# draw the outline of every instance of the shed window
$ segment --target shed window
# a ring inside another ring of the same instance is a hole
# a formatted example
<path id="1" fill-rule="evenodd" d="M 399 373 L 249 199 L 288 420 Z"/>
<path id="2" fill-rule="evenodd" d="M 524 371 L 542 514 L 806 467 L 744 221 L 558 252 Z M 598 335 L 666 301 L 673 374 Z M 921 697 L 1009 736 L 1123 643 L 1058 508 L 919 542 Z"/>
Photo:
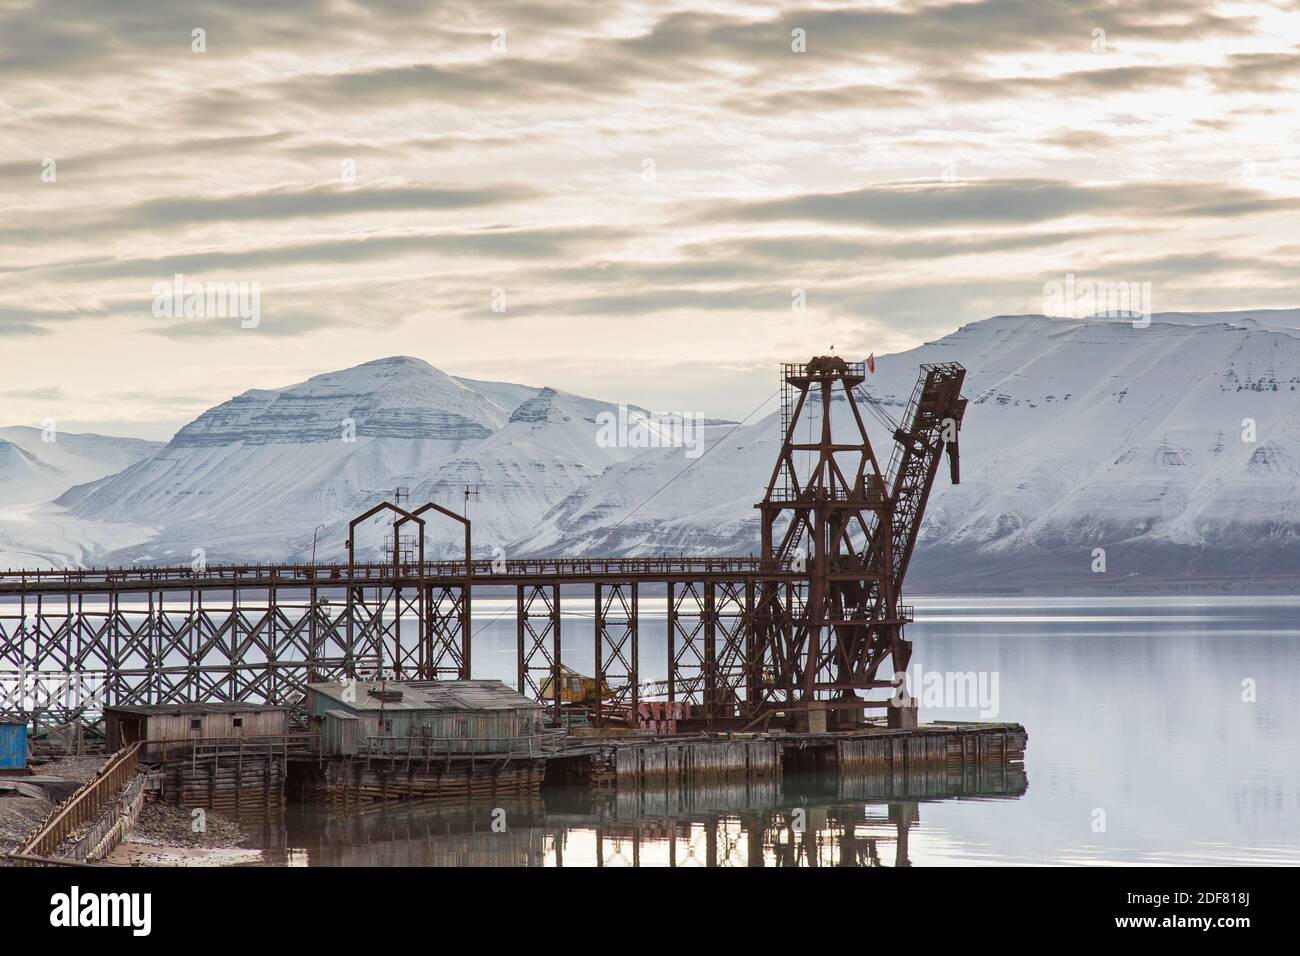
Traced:
<path id="1" fill-rule="evenodd" d="M 243 724 L 243 718 L 238 716 L 233 718 L 233 726 L 236 728 L 242 728 Z"/>
<path id="2" fill-rule="evenodd" d="M 192 718 L 190 722 L 190 730 L 202 730 L 202 722 L 201 718 Z"/>

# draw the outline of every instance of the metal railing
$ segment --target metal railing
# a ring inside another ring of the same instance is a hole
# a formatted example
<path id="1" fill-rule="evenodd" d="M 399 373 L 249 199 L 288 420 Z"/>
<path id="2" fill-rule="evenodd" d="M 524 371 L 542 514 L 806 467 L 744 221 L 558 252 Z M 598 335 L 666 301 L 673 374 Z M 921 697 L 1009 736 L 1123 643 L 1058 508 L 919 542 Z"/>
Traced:
<path id="1" fill-rule="evenodd" d="M 141 744 L 137 742 L 121 750 L 102 767 L 95 778 L 81 787 L 55 809 L 42 827 L 10 856 L 18 863 L 40 864 L 55 859 L 57 851 L 71 835 L 95 818 L 106 804 L 112 803 L 139 771 L 138 756 Z"/>
<path id="2" fill-rule="evenodd" d="M 886 610 L 883 606 L 879 608 L 879 618 L 870 607 L 859 608 L 835 609 L 817 623 L 832 626 L 842 624 L 870 624 L 881 620 L 888 621 L 898 621 L 906 623 L 914 621 L 915 609 L 913 605 L 896 605 L 896 616 L 892 618 L 886 616 Z"/>
<path id="3" fill-rule="evenodd" d="M 214 759 L 219 762 L 223 757 L 240 758 L 245 757 L 286 756 L 290 754 L 311 754 L 318 749 L 320 735 L 309 733 L 293 733 L 280 735 L 175 738 L 162 740 L 141 740 L 141 761 L 166 763 L 177 759 L 202 760 Z"/>
<path id="4" fill-rule="evenodd" d="M 294 585 L 341 586 L 351 583 L 373 583 L 421 575 L 425 578 L 473 578 L 484 584 L 523 577 L 552 576 L 671 575 L 742 573 L 790 573 L 789 562 L 767 560 L 754 557 L 679 557 L 643 558 L 540 558 L 495 562 L 491 560 L 410 562 L 394 567 L 393 563 L 308 565 L 292 564 L 266 565 L 211 565 L 200 571 L 187 566 L 173 567 L 90 568 L 45 571 L 27 570 L 0 571 L 0 594 L 44 590 L 131 590 L 134 585 L 186 587 L 196 585 L 239 589 Z"/>
<path id="5" fill-rule="evenodd" d="M 777 490 L 767 499 L 767 503 L 801 503 L 834 502 L 857 506 L 872 507 L 882 505 L 886 503 L 883 487 L 873 482 L 854 489 L 835 487 L 806 488 L 798 493 L 788 490 Z"/>

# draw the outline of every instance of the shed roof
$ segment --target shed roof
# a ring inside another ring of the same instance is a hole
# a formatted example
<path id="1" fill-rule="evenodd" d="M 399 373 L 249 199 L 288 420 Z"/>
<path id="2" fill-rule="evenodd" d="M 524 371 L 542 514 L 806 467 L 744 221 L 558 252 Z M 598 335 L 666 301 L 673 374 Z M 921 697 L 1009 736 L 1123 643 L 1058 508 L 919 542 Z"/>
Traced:
<path id="1" fill-rule="evenodd" d="M 344 685 L 340 682 L 315 683 L 307 686 L 350 710 L 366 712 L 492 710 L 540 710 L 542 705 L 525 697 L 498 680 L 417 681 L 411 682 L 372 682 L 357 680 L 353 685 L 352 700 L 344 700 Z M 381 690 L 389 692 L 401 691 L 401 700 L 383 699 L 377 695 Z"/>
<path id="2" fill-rule="evenodd" d="M 286 711 L 290 709 L 287 705 L 277 705 L 249 702 L 240 703 L 195 703 L 152 705 L 111 705 L 103 707 L 104 713 L 117 713 L 135 716 L 188 715 L 211 713 L 255 713 L 273 711 Z"/>

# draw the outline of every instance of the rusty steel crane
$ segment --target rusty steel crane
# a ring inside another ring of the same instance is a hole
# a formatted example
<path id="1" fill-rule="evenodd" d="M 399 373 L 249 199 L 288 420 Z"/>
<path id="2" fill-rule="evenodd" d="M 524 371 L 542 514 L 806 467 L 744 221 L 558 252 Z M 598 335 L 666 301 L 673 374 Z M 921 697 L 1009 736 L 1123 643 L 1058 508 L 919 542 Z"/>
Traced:
<path id="1" fill-rule="evenodd" d="M 942 455 L 947 452 L 953 484 L 959 481 L 958 435 L 967 402 L 960 394 L 966 370 L 956 363 L 924 365 L 901 422 L 892 432 L 895 445 L 887 471 L 882 470 L 867 433 L 858 391 L 865 379 L 865 366 L 832 355 L 783 366 L 782 403 L 783 443 L 760 509 L 763 558 L 806 570 L 806 581 L 764 584 L 747 684 L 748 712 L 751 718 L 792 711 L 815 730 L 820 711 L 837 727 L 861 723 L 865 706 L 887 706 L 887 701 L 868 701 L 858 694 L 896 686 L 877 677 L 881 664 L 890 659 L 894 676 L 905 672 L 912 649 L 902 630 L 913 614 L 899 602 L 905 575 Z M 890 708 L 890 721 L 908 721 L 903 708 Z M 800 441 L 800 428 L 806 422 L 810 435 Z"/>
<path id="2" fill-rule="evenodd" d="M 554 723 L 563 717 L 565 679 L 572 674 L 573 629 L 564 625 L 564 600 L 590 588 L 593 677 L 577 699 L 590 706 L 592 723 L 679 723 L 670 733 L 761 724 L 851 727 L 862 725 L 868 707 L 886 707 L 896 726 L 916 718 L 914 708 L 888 706 L 896 681 L 911 657 L 903 628 L 913 615 L 901 601 L 905 575 L 942 456 L 948 454 L 953 481 L 958 480 L 958 434 L 967 403 L 960 393 L 966 371 L 958 364 L 925 365 L 899 423 L 865 393 L 866 367 L 832 355 L 782 367 L 782 444 L 759 508 L 762 552 L 758 557 L 687 556 L 472 559 L 469 519 L 441 505 L 383 502 L 349 522 L 347 564 L 187 566 L 0 572 L 0 596 L 15 613 L 0 616 L 0 712 L 6 708 L 6 688 L 22 686 L 30 673 L 75 674 L 103 682 L 105 702 L 119 704 L 261 701 L 290 703 L 312 682 L 388 671 L 422 680 L 471 677 L 473 588 L 513 590 L 517 690 L 546 701 Z M 667 603 L 662 687 L 643 684 L 641 592 L 662 587 Z M 464 554 L 439 561 L 425 560 L 425 530 L 435 511 L 464 525 Z M 356 553 L 356 528 L 382 511 L 393 517 L 391 560 L 371 564 Z M 889 464 L 883 468 L 869 439 L 863 414 L 880 418 L 893 442 Z M 66 720 L 77 716 L 55 688 L 45 688 L 37 706 Z M 149 594 L 149 615 L 128 611 L 142 592 Z M 420 547 L 402 548 L 401 532 L 414 526 Z M 653 713 L 639 713 L 643 694 L 658 699 Z M 67 636 L 33 643 L 31 633 Z M 229 642 L 212 642 L 211 634 L 230 634 Z"/>

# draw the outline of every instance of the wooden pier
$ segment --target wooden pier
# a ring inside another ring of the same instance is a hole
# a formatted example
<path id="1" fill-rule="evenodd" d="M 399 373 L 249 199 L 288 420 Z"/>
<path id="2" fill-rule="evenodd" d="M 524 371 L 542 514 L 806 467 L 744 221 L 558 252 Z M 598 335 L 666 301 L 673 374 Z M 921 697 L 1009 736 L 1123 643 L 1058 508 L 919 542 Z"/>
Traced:
<path id="1" fill-rule="evenodd" d="M 1011 793 L 1024 778 L 1024 758 L 1029 734 L 1021 724 L 947 722 L 921 725 L 912 729 L 892 729 L 876 726 L 844 732 L 652 737 L 571 738 L 563 749 L 551 756 L 546 781 L 559 784 L 586 783 L 595 787 L 638 788 L 689 788 L 720 783 L 778 783 L 790 775 L 823 775 L 876 781 L 881 794 L 954 795 L 992 787 Z"/>
<path id="2" fill-rule="evenodd" d="M 247 738 L 198 738 L 182 741 L 140 741 L 123 750 L 149 772 L 149 789 L 155 798 L 183 807 L 212 810 L 248 823 L 278 819 L 287 801 L 321 803 L 346 811 L 405 801 L 441 800 L 450 804 L 480 799 L 535 798 L 544 785 L 615 792 L 618 800 L 667 806 L 686 796 L 730 789 L 769 802 L 791 778 L 828 782 L 848 799 L 923 799 L 973 795 L 1019 796 L 1028 786 L 1023 766 L 1028 734 L 1019 723 L 952 723 L 897 730 L 879 726 L 845 732 L 649 736 L 614 735 L 557 737 L 524 753 L 422 753 L 379 751 L 354 755 L 323 754 L 314 734 L 294 734 Z M 27 851 L 34 856 L 50 855 L 52 837 Z M 66 808 L 58 816 L 72 820 Z"/>
<path id="3" fill-rule="evenodd" d="M 952 723 L 925 724 L 913 729 L 868 728 L 851 732 L 640 736 L 625 735 L 560 737 L 521 753 L 424 753 L 416 760 L 410 753 L 382 750 L 352 755 L 325 754 L 311 745 L 309 735 L 151 747 L 149 756 L 162 765 L 161 797 L 170 803 L 215 810 L 253 821 L 291 801 L 324 803 L 345 810 L 409 800 L 457 801 L 536 795 L 544 786 L 614 790 L 620 793 L 686 791 L 723 786 L 778 790 L 787 777 L 819 777 L 853 787 L 857 796 L 924 798 L 983 793 L 1016 794 L 1025 791 L 1024 758 L 1028 734 L 1019 723 Z"/>
<path id="4" fill-rule="evenodd" d="M 479 797 L 515 796 L 538 793 L 545 777 L 547 757 L 543 756 L 497 755 L 448 755 L 440 758 L 417 763 L 396 759 L 342 757 L 313 759 L 297 763 L 293 769 L 290 793 L 295 800 L 326 803 L 333 806 L 346 807 L 411 800 L 447 799 L 462 800 Z"/>
<path id="5" fill-rule="evenodd" d="M 1028 735 L 1023 725 L 1010 723 L 942 722 L 921 725 L 912 729 L 871 728 L 849 733 L 805 736 L 787 755 L 786 769 L 815 771 L 858 772 L 899 777 L 937 771 L 968 773 L 981 767 L 1023 764 Z"/>
<path id="6" fill-rule="evenodd" d="M 305 755 L 309 751 L 302 734 L 264 738 L 200 740 L 184 745 L 173 744 L 169 747 L 150 746 L 147 758 L 157 760 L 161 769 L 161 785 L 158 795 L 167 803 L 192 809 L 201 808 L 249 822 L 274 818 L 282 811 L 286 798 L 286 781 L 290 755 Z"/>
<path id="7" fill-rule="evenodd" d="M 1018 798 L 1028 789 L 1024 761 L 1028 734 L 1019 723 L 953 723 L 898 729 L 876 726 L 850 732 L 635 736 L 567 736 L 530 753 L 412 755 L 411 751 L 347 755 L 323 754 L 314 734 L 294 734 L 259 738 L 134 742 L 113 758 L 95 781 L 80 789 L 12 859 L 19 864 L 36 865 L 101 859 L 129 830 L 145 794 L 185 808 L 205 808 L 242 821 L 272 826 L 282 818 L 286 800 L 322 804 L 337 812 L 340 827 L 396 804 L 443 807 L 447 813 L 470 814 L 473 806 L 514 807 L 508 843 L 490 838 L 472 813 L 462 824 L 442 822 L 421 831 L 421 858 L 444 863 L 483 859 L 538 863 L 545 858 L 543 834 L 552 824 L 535 818 L 539 800 L 588 803 L 587 816 L 599 803 L 596 852 L 597 866 L 626 842 L 637 861 L 642 839 L 668 839 L 669 865 L 676 865 L 679 837 L 688 849 L 698 821 L 707 824 L 705 858 L 722 860 L 737 819 L 746 835 L 745 865 L 811 863 L 824 848 L 783 836 L 789 814 L 780 807 L 802 807 L 809 796 L 831 797 L 853 805 L 887 802 L 892 838 L 859 821 L 844 821 L 836 865 L 879 864 L 881 839 L 893 844 L 896 865 L 907 865 L 907 831 L 915 825 L 920 801 L 951 798 Z M 365 850 L 368 859 L 390 854 L 405 860 L 413 853 L 382 838 Z M 556 864 L 563 865 L 563 832 L 548 837 Z"/>
<path id="8" fill-rule="evenodd" d="M 615 778 L 618 787 L 691 786 L 718 780 L 780 780 L 782 772 L 782 745 L 772 738 L 743 739 L 709 738 L 702 740 L 657 739 L 646 743 L 620 743 L 614 747 Z"/>

